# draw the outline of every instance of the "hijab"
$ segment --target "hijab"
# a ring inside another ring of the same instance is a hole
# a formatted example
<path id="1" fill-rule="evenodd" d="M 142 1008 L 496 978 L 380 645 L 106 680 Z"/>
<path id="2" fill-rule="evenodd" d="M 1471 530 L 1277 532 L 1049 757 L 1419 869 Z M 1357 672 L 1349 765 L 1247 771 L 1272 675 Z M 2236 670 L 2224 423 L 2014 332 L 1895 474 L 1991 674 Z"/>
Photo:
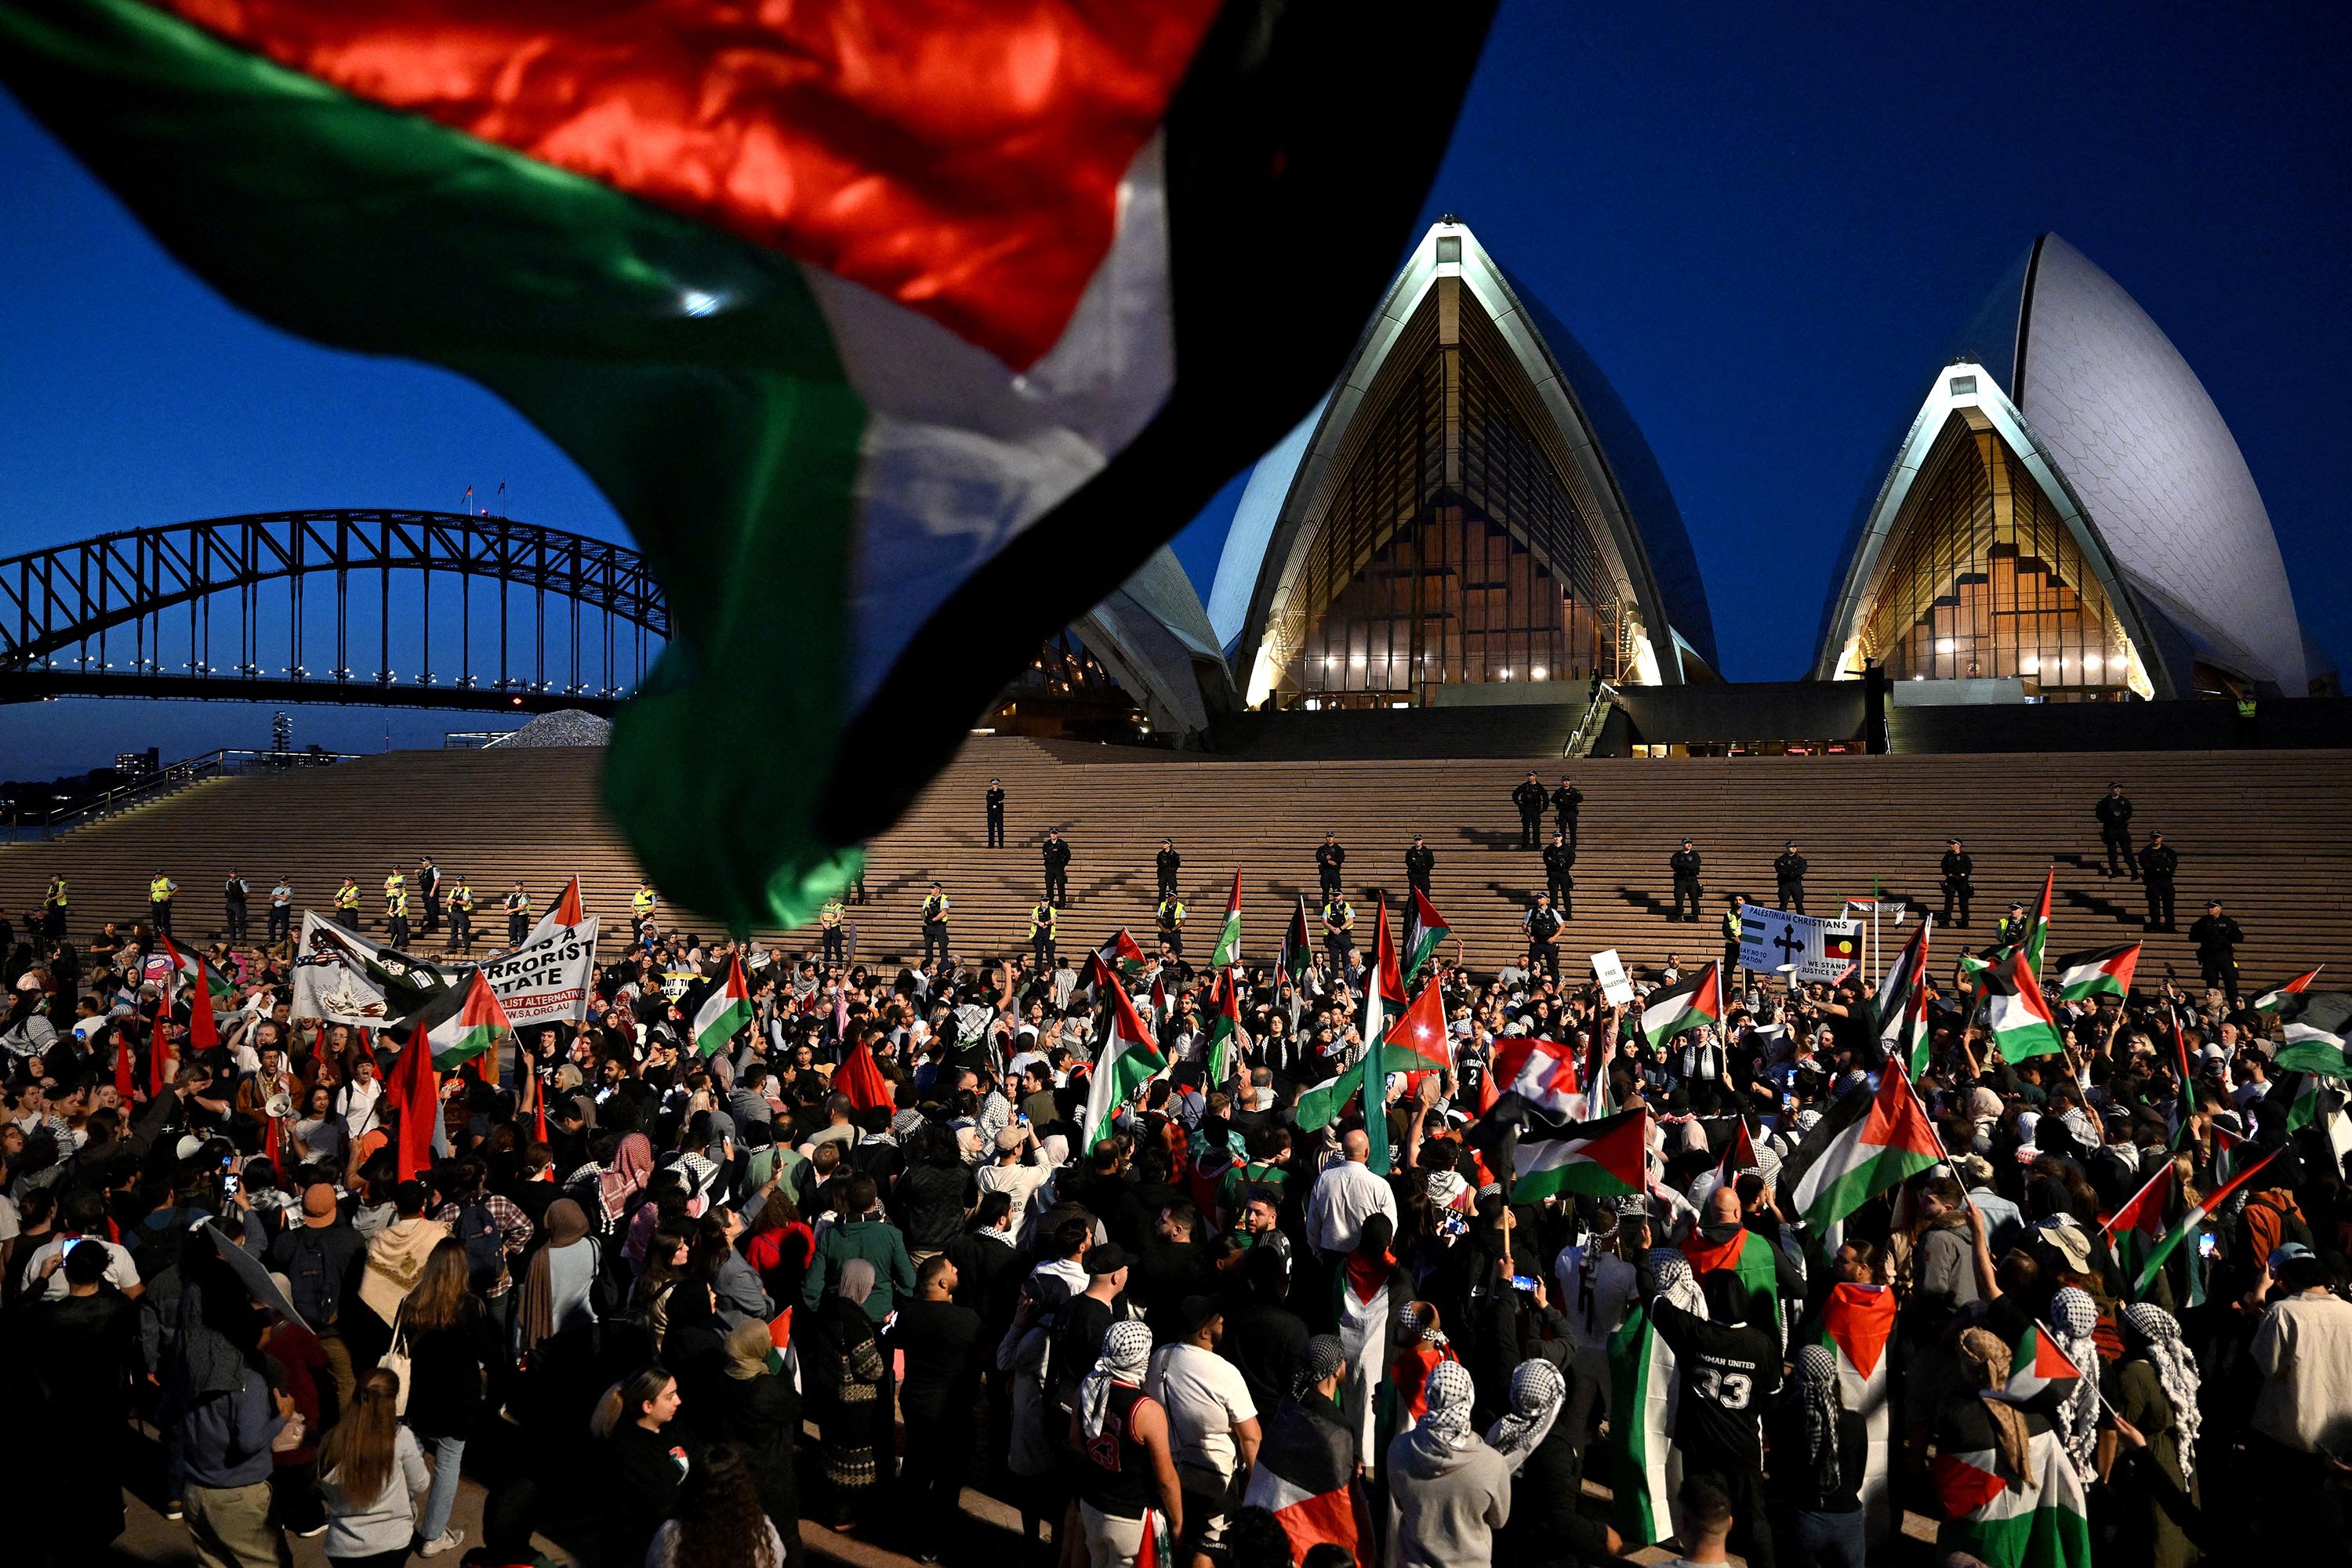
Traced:
<path id="1" fill-rule="evenodd" d="M 654 1169 L 654 1154 L 650 1140 L 642 1132 L 632 1132 L 619 1140 L 611 1168 L 599 1175 L 600 1199 L 606 1223 L 616 1223 L 622 1218 L 629 1199 L 645 1186 Z"/>
<path id="2" fill-rule="evenodd" d="M 2011 1348 L 1992 1332 L 1982 1328 L 1970 1328 L 1962 1332 L 1957 1348 L 1994 1429 L 1996 1447 L 2005 1480 L 2020 1490 L 2027 1484 L 2026 1468 L 2029 1436 L 2023 1414 L 2000 1396 L 2009 1378 L 2012 1359 Z"/>
<path id="3" fill-rule="evenodd" d="M 1147 1373 L 1153 1342 L 1150 1329 L 1141 1321 L 1130 1320 L 1114 1324 L 1105 1335 L 1098 1358 L 1081 1382 L 1080 1394 L 1082 1429 L 1089 1440 L 1102 1436 L 1111 1388 L 1114 1384 L 1139 1386 Z"/>
<path id="4" fill-rule="evenodd" d="M 547 1240 L 532 1256 L 521 1284 L 517 1304 L 520 1350 L 526 1353 L 556 1332 L 556 1306 L 551 1252 L 582 1241 L 587 1234 L 588 1223 L 584 1211 L 570 1198 L 559 1198 L 548 1205 L 543 1219 Z"/>
<path id="5" fill-rule="evenodd" d="M 1510 1387 L 1510 1410 L 1493 1424 L 1486 1435 L 1486 1443 L 1503 1457 L 1514 1474 L 1548 1436 L 1564 1404 L 1567 1393 L 1566 1381 L 1558 1367 L 1547 1360 L 1538 1359 L 1523 1362 L 1513 1373 Z"/>
<path id="6" fill-rule="evenodd" d="M 2202 1426 L 2199 1404 L 2200 1373 L 2173 1314 L 2149 1302 L 2135 1302 L 2124 1307 L 2125 1321 L 2143 1342 L 2142 1347 L 2173 1408 L 2180 1465 L 2184 1484 L 2193 1484 L 2195 1476 L 2195 1447 Z"/>

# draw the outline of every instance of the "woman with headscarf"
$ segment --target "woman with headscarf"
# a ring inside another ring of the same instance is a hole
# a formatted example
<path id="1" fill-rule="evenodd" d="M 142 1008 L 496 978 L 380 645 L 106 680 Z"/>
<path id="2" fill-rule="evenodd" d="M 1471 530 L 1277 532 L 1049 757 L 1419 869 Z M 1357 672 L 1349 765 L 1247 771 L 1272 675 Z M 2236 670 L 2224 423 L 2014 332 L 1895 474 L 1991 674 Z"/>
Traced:
<path id="1" fill-rule="evenodd" d="M 832 1519 L 836 1529 L 849 1529 L 864 1512 L 879 1479 L 875 1445 L 877 1433 L 888 1432 L 889 1413 L 879 1406 L 887 1370 L 865 1302 L 876 1285 L 872 1262 L 855 1258 L 844 1265 L 836 1289 L 819 1304 L 816 1332 L 795 1339 L 803 1352 L 809 1394 L 820 1426 L 820 1461 L 830 1489 Z"/>
<path id="2" fill-rule="evenodd" d="M 1511 1469 L 1507 1460 L 1480 1439 L 1471 1422 L 1475 1388 L 1469 1373 L 1456 1362 L 1436 1365 L 1425 1384 L 1426 1412 L 1413 1429 L 1392 1439 L 1385 1455 L 1387 1484 L 1396 1511 L 1393 1558 L 1399 1568 L 1449 1568 L 1492 1560 L 1494 1533 L 1507 1523 L 1511 1500 Z"/>
<path id="3" fill-rule="evenodd" d="M 2098 1320 L 2097 1303 L 2088 1293 L 2070 1285 L 2056 1290 L 2051 1300 L 2049 1323 L 2059 1349 L 2082 1374 L 2068 1384 L 2052 1415 L 2053 1427 L 2079 1475 L 2090 1476 L 2095 1459 L 2101 1407 L 2100 1393 L 2101 1363 L 2095 1339 Z"/>
<path id="4" fill-rule="evenodd" d="M 1864 1520 L 1860 1495 L 1867 1467 L 1867 1426 L 1864 1415 L 1844 1406 L 1835 1353 L 1825 1345 L 1811 1344 L 1797 1351 L 1794 1373 L 1768 1426 L 1776 1563 L 1827 1568 L 1863 1568 L 1865 1556 Z"/>
<path id="5" fill-rule="evenodd" d="M 2198 1467 L 2200 1370 L 2172 1314 L 2151 1303 L 2138 1302 L 2125 1307 L 2120 1326 L 2126 1353 L 2117 1371 L 2115 1407 L 2123 1447 L 2108 1477 L 2118 1500 L 2116 1561 L 2150 1563 L 2153 1568 L 2189 1568 L 2203 1557 L 2192 1536 L 2202 1532 Z"/>
<path id="6" fill-rule="evenodd" d="M 1623 1547 L 1616 1532 L 1581 1509 L 1585 1452 L 1596 1423 L 1600 1387 L 1576 1363 L 1538 1359 L 1520 1363 L 1510 1380 L 1510 1410 L 1489 1428 L 1486 1440 L 1513 1472 L 1509 1522 L 1495 1540 L 1497 1568 L 1564 1568 L 1616 1555 Z"/>
<path id="7" fill-rule="evenodd" d="M 1994 1568 L 2019 1568 L 2030 1537 L 2011 1524 L 2018 1514 L 2032 1512 L 2044 1473 L 2071 1467 L 2062 1449 L 2043 1443 L 2044 1458 L 2037 1463 L 2033 1440 L 2052 1433 L 2049 1419 L 2003 1398 L 2012 1363 L 2011 1348 L 1989 1329 L 1969 1327 L 1958 1337 L 1958 1383 L 1939 1409 L 1936 1425 L 1937 1482 L 1946 1519 L 1936 1540 L 1938 1553 L 1966 1552 Z"/>
<path id="8" fill-rule="evenodd" d="M 1081 1382 L 1070 1425 L 1070 1442 L 1078 1453 L 1076 1490 L 1079 1521 L 1091 1568 L 1131 1568 L 1148 1550 L 1156 1563 L 1170 1561 L 1171 1543 L 1182 1531 L 1181 1498 L 1165 1410 L 1143 1391 L 1152 1348 L 1151 1332 L 1142 1321 L 1132 1320 L 1114 1323 L 1104 1336 L 1099 1355 Z"/>
<path id="9" fill-rule="evenodd" d="M 516 1350 L 519 1356 L 530 1356 L 546 1341 L 572 1330 L 593 1327 L 598 1319 L 591 1298 L 601 1256 L 589 1236 L 589 1222 L 580 1205 L 567 1197 L 551 1201 L 544 1214 L 544 1243 L 530 1256 L 519 1290 L 516 1321 Z"/>
<path id="10" fill-rule="evenodd" d="M 1426 1411 L 1426 1383 L 1439 1364 L 1458 1363 L 1458 1357 L 1442 1326 L 1438 1309 L 1428 1301 L 1413 1300 L 1402 1309 L 1393 1342 L 1398 1347 L 1389 1364 L 1388 1380 L 1394 1389 L 1396 1432 L 1409 1431 Z"/>
<path id="11" fill-rule="evenodd" d="M 650 1139 L 643 1132 L 631 1132 L 618 1140 L 611 1166 L 598 1173 L 598 1194 L 602 1211 L 600 1229 L 606 1236 L 620 1230 L 630 1217 L 638 1194 L 645 1189 L 655 1169 L 655 1157 Z"/>
<path id="12" fill-rule="evenodd" d="M 734 1329 L 726 1339 L 724 1375 L 713 1388 L 701 1425 L 713 1442 L 731 1443 L 742 1458 L 765 1510 L 782 1538 L 788 1568 L 797 1568 L 802 1557 L 797 1526 L 800 1514 L 794 1464 L 794 1443 L 801 1426 L 802 1400 L 789 1373 L 772 1369 L 772 1338 L 766 1324 L 746 1322 Z"/>

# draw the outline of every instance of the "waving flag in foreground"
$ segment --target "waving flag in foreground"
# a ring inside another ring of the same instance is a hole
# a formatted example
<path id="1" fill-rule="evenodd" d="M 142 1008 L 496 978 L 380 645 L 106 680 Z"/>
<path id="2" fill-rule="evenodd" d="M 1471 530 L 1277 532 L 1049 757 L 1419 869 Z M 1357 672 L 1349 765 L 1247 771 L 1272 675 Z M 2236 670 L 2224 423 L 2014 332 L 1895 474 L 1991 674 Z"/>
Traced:
<path id="1" fill-rule="evenodd" d="M 1142 1086 L 1167 1068 L 1165 1058 L 1124 988 L 1113 977 L 1106 982 L 1111 1008 L 1110 1031 L 1090 1077 L 1081 1147 L 1089 1152 L 1112 1133 L 1117 1113 Z"/>
<path id="2" fill-rule="evenodd" d="M 1269 1511 L 1289 1539 L 1292 1562 L 1302 1561 L 1315 1545 L 1336 1544 L 1355 1557 L 1359 1542 L 1352 1489 L 1356 1480 L 1357 1451 L 1344 1427 L 1310 1417 L 1296 1407 L 1286 1407 L 1270 1417 L 1245 1486 L 1244 1505 Z"/>
<path id="3" fill-rule="evenodd" d="M 1680 1033 L 1720 1020 L 1723 1011 L 1718 963 L 1711 962 L 1696 975 L 1671 987 L 1654 991 L 1644 999 L 1639 1026 L 1643 1037 L 1653 1047 L 1662 1046 Z"/>
<path id="4" fill-rule="evenodd" d="M 2168 1258 L 2200 1231 L 2210 1219 L 2245 1184 L 2284 1150 L 2281 1147 L 2232 1174 L 2188 1210 L 2147 1246 L 2137 1270 L 2127 1274 L 2131 1300 L 2143 1300 Z M 2201 1295 L 2201 1279 L 2197 1281 Z"/>
<path id="5" fill-rule="evenodd" d="M 1534 1113 L 1521 1119 L 1513 1160 L 1514 1184 L 1510 1196 L 1513 1203 L 1529 1203 L 1571 1191 L 1603 1197 L 1644 1192 L 1649 1116 L 1646 1109 L 1636 1109 L 1600 1121 L 1562 1122 Z"/>
<path id="6" fill-rule="evenodd" d="M 706 1059 L 718 1052 L 751 1022 L 753 1010 L 739 952 L 730 956 L 729 973 L 705 997 L 692 1023 L 692 1039 L 695 1051 Z"/>
<path id="7" fill-rule="evenodd" d="M 2352 1080 L 2352 1058 L 2347 1058 L 2344 1037 L 2309 1026 L 2290 1023 L 2283 1032 L 2284 1043 L 2274 1055 L 2272 1065 L 2273 1072 L 2304 1072 Z"/>
<path id="8" fill-rule="evenodd" d="M 2175 1165 L 2168 1157 L 2139 1189 L 2102 1223 L 2100 1230 L 2126 1280 L 2140 1282 L 2127 1292 L 2134 1300 L 2139 1298 L 2146 1280 L 2152 1278 L 2155 1268 L 2154 1256 L 2167 1231 L 2166 1211 L 2175 1196 Z"/>
<path id="9" fill-rule="evenodd" d="M 1877 993 L 1882 1047 L 1889 1058 L 1902 1061 L 1915 1079 L 1926 1069 L 1929 1047 L 1926 981 L 1934 917 L 1926 915 L 1900 951 Z"/>
<path id="10" fill-rule="evenodd" d="M 192 269 L 250 312 L 329 345 L 430 361 L 485 383 L 577 460 L 628 524 L 661 584 L 667 647 L 618 720 L 604 770 L 607 802 L 658 887 L 734 928 L 806 920 L 857 864 L 852 846 L 896 818 L 1036 644 L 1102 598 L 1322 396 L 1380 292 L 1439 158 L 1493 7 L 1475 0 L 1379 23 L 1350 8 L 1250 0 L 880 0 L 748 6 L 723 0 L 454 5 L 436 0 L 0 0 L 0 79 Z"/>
<path id="11" fill-rule="evenodd" d="M 2130 990 L 2143 944 L 2134 942 L 2063 955 L 2054 961 L 2056 994 L 2060 999 L 2072 1001 L 2100 995 L 2126 996 Z"/>
<path id="12" fill-rule="evenodd" d="M 407 1021 L 425 1033 L 435 1071 L 452 1072 L 467 1062 L 487 1058 L 490 1063 L 487 1080 L 494 1084 L 499 1080 L 497 1051 L 513 1034 L 512 1025 L 481 970 L 472 970 L 466 984 L 441 992 L 432 1004 Z"/>
<path id="13" fill-rule="evenodd" d="M 2085 1489 L 2054 1434 L 2044 1430 L 2030 1436 L 2023 1477 L 2006 1476 L 1996 1447 L 1937 1455 L 1933 1463 L 1934 1480 L 1946 1519 L 1937 1536 L 1937 1553 L 1965 1552 L 1987 1563 L 2011 1564 L 2021 1568 L 2092 1568 Z"/>
<path id="14" fill-rule="evenodd" d="M 1608 1361 L 1612 1371 L 1611 1426 L 1605 1474 L 1613 1491 L 1610 1521 L 1629 1549 L 1655 1543 L 1679 1532 L 1674 1510 L 1680 1482 L 1679 1455 L 1669 1435 L 1674 1406 L 1679 1394 L 1679 1370 L 1674 1350 L 1656 1329 L 1653 1311 L 1645 1306 L 1637 1308 L 1608 1342 Z"/>
<path id="15" fill-rule="evenodd" d="M 1859 1208 L 1871 1198 L 1934 1164 L 1944 1157 L 1939 1141 L 1900 1063 L 1889 1061 L 1874 1095 L 1853 1090 L 1835 1100 L 1797 1150 L 1781 1178 L 1802 1218 L 1819 1232 Z"/>
<path id="16" fill-rule="evenodd" d="M 1570 1046 L 1525 1037 L 1506 1037 L 1499 1040 L 1485 1083 L 1491 1095 L 1482 1110 L 1490 1109 L 1503 1092 L 1516 1092 L 1528 1106 L 1561 1121 L 1580 1121 L 1587 1112 L 1587 1100 L 1580 1087 L 1575 1053 Z"/>
<path id="17" fill-rule="evenodd" d="M 2273 1014 L 2279 1012 L 2283 1002 L 2288 996 L 2300 994 L 2307 990 L 2321 971 L 2321 966 L 2303 973 L 2284 983 L 2278 987 L 2257 997 L 2252 1005 L 2257 1011 Z"/>

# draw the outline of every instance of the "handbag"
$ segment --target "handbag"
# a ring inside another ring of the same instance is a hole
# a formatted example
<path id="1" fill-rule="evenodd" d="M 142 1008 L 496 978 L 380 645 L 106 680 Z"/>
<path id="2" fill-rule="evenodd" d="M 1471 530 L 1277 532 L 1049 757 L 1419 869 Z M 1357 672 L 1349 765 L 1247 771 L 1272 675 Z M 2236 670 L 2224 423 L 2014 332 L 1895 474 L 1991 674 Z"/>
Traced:
<path id="1" fill-rule="evenodd" d="M 404 1303 L 395 1315 L 391 1344 L 377 1363 L 379 1368 L 393 1373 L 399 1384 L 395 1401 L 395 1415 L 404 1415 L 411 1386 L 413 1367 L 405 1333 Z"/>

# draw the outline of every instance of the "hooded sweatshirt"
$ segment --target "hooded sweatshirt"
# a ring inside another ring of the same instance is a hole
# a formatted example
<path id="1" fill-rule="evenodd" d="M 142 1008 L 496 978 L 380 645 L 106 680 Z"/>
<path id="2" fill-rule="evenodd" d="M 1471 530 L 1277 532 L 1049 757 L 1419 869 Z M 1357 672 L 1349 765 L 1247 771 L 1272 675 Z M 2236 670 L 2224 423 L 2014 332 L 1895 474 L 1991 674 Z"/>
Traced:
<path id="1" fill-rule="evenodd" d="M 1465 1434 L 1450 1441 L 1424 1425 L 1392 1440 L 1387 1454 L 1390 1493 L 1400 1512 L 1395 1557 L 1398 1568 L 1452 1568 L 1492 1560 L 1493 1533 L 1508 1521 L 1512 1479 L 1508 1463 L 1475 1435 Z"/>

